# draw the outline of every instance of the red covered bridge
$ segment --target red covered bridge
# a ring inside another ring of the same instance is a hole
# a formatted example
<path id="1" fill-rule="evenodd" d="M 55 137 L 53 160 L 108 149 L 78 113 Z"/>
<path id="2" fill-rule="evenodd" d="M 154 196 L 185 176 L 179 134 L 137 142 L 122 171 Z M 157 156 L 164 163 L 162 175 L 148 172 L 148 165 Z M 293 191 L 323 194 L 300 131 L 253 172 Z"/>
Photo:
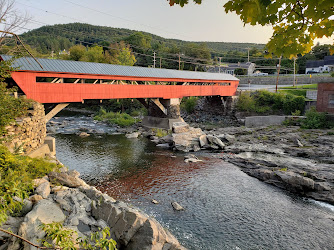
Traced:
<path id="1" fill-rule="evenodd" d="M 91 99 L 111 99 L 134 98 L 161 98 L 165 99 L 176 98 L 180 98 L 190 96 L 231 96 L 235 95 L 239 80 L 231 75 L 225 74 L 184 71 L 127 66 L 85 62 L 47 59 L 37 59 L 43 68 L 32 58 L 28 57 L 14 59 L 13 66 L 17 70 L 12 73 L 12 78 L 28 98 L 41 103 L 59 103 L 80 102 Z M 1 60 L 9 60 L 13 57 L 6 55 L 1 55 Z"/>
<path id="2" fill-rule="evenodd" d="M 28 98 L 44 104 L 51 103 L 56 104 L 78 102 L 84 102 L 84 100 L 93 100 L 135 98 L 141 99 L 146 98 L 151 98 L 163 112 L 166 105 L 161 105 L 165 100 L 178 99 L 185 97 L 196 96 L 217 96 L 226 97 L 235 95 L 239 82 L 234 76 L 227 74 L 172 70 L 107 64 L 86 62 L 48 59 L 38 59 L 38 64 L 31 56 L 14 59 L 12 66 L 16 69 L 12 74 L 12 78 L 17 85 Z M 12 56 L 6 55 L 1 55 L 1 60 L 7 61 L 12 59 Z"/>

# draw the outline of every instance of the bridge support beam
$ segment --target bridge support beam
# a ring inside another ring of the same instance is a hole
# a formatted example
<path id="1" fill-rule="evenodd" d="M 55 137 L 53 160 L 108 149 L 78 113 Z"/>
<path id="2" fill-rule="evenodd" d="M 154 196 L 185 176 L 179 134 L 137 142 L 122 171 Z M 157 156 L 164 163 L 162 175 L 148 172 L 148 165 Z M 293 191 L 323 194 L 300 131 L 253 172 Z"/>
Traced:
<path id="1" fill-rule="evenodd" d="M 152 102 L 166 115 L 168 114 L 167 112 L 167 108 L 161 103 L 159 99 L 151 99 Z"/>
<path id="2" fill-rule="evenodd" d="M 60 103 L 62 104 L 57 104 L 54 108 L 45 115 L 46 122 L 47 122 L 63 109 L 69 105 L 69 103 Z"/>
<path id="3" fill-rule="evenodd" d="M 183 120 L 180 115 L 180 98 L 164 99 L 160 98 L 158 99 L 151 99 L 148 103 L 148 116 L 144 118 L 142 122 L 144 126 L 152 128 L 158 128 L 171 129 L 174 122 L 182 122 Z"/>

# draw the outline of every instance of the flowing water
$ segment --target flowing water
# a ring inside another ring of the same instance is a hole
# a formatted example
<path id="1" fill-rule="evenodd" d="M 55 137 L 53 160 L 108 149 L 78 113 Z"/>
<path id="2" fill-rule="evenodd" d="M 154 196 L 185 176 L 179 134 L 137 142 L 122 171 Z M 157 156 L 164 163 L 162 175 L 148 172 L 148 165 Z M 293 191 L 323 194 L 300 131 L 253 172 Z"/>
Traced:
<path id="1" fill-rule="evenodd" d="M 183 163 L 184 154 L 158 149 L 151 142 L 144 138 L 134 139 L 126 139 L 124 135 L 101 135 L 84 138 L 74 135 L 57 134 L 57 158 L 71 169 L 76 169 L 100 190 L 106 192 L 114 198 L 127 202 L 139 208 L 151 216 L 155 217 L 162 225 L 170 230 L 187 249 L 334 249 L 334 211 L 333 206 L 301 198 L 248 176 L 235 166 L 215 158 L 208 153 L 197 155 L 204 162 L 198 163 Z M 184 207 L 186 211 L 174 211 L 171 204 L 175 200 Z M 159 201 L 159 205 L 151 203 L 152 199 Z"/>

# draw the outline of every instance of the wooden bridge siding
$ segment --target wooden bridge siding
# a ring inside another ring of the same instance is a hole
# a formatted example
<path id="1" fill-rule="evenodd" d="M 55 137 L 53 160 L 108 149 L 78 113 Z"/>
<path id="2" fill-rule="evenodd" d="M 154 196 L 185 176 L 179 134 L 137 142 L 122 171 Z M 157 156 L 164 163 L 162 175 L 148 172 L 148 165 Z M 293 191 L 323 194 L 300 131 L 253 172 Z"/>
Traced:
<path id="1" fill-rule="evenodd" d="M 36 77 L 80 78 L 91 79 L 99 79 L 145 81 L 176 82 L 203 82 L 212 83 L 217 81 L 207 80 L 166 79 L 154 78 L 147 78 L 101 75 L 71 74 L 66 73 L 62 74 L 33 72 L 12 72 L 12 77 L 29 99 L 32 99 L 41 103 L 56 103 L 79 102 L 91 99 L 112 99 L 135 98 L 162 98 L 166 99 L 175 98 L 180 98 L 188 96 L 211 96 L 215 95 L 224 96 L 234 96 L 238 85 L 238 81 L 219 81 L 220 82 L 230 82 L 232 86 L 225 86 L 213 85 L 209 86 L 201 85 L 130 85 L 105 84 L 59 83 L 36 83 Z"/>

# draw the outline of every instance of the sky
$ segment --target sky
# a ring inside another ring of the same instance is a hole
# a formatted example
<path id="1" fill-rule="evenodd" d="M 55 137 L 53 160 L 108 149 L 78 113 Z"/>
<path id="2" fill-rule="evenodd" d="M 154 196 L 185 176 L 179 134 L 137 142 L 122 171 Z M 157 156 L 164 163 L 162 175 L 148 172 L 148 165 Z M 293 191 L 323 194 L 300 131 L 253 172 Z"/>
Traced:
<path id="1" fill-rule="evenodd" d="M 269 26 L 256 26 L 244 25 L 235 13 L 230 13 L 226 14 L 223 6 L 228 0 L 204 0 L 201 5 L 196 5 L 192 2 L 184 7 L 176 6 L 170 7 L 167 0 L 56 0 L 16 0 L 16 8 L 21 12 L 25 12 L 33 19 L 25 27 L 29 29 L 33 29 L 47 24 L 50 25 L 56 24 L 78 22 L 111 27 L 132 29 L 133 30 L 144 31 L 161 36 L 165 38 L 172 38 L 190 41 L 240 42 L 259 43 L 267 43 L 272 34 L 272 28 Z M 333 42 L 333 39 L 323 39 L 320 43 L 328 43 Z"/>

